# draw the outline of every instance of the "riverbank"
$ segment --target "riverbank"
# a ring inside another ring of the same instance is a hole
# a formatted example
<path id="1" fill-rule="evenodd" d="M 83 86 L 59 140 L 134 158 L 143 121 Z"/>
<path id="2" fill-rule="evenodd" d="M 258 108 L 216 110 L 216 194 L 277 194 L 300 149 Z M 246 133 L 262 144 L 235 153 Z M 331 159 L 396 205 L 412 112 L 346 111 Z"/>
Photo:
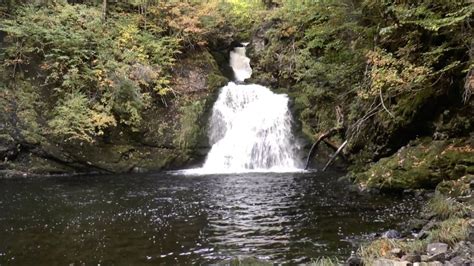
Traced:
<path id="1" fill-rule="evenodd" d="M 358 254 L 365 265 L 467 265 L 471 265 L 474 261 L 474 216 L 473 183 L 467 183 L 469 192 L 460 197 L 444 194 L 438 190 L 425 207 L 420 215 L 410 221 L 410 234 L 404 236 L 386 237 L 375 240 L 370 243 L 363 246 L 359 249 Z"/>

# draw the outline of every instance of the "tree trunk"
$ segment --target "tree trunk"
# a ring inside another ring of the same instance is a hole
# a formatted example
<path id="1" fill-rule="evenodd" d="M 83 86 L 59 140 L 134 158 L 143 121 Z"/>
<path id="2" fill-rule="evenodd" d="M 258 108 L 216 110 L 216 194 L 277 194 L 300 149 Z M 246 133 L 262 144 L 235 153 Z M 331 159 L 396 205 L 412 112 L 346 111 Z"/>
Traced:
<path id="1" fill-rule="evenodd" d="M 106 21 L 107 17 L 107 0 L 103 0 L 102 13 L 102 18 L 104 22 Z"/>

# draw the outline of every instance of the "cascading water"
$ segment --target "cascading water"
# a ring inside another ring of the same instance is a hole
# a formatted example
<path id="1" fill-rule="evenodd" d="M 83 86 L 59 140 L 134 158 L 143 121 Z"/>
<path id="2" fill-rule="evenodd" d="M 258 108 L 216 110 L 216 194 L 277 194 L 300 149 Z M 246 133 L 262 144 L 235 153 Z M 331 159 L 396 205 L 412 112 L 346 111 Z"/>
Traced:
<path id="1" fill-rule="evenodd" d="M 250 64 L 250 60 L 251 59 L 246 56 L 246 47 L 247 43 L 244 43 L 245 47 L 236 47 L 230 54 L 230 65 L 233 70 L 236 81 L 241 82 L 242 82 L 246 79 L 250 78 L 252 74 L 252 70 Z"/>
<path id="2" fill-rule="evenodd" d="M 298 171 L 301 165 L 296 154 L 297 146 L 291 133 L 292 121 L 291 113 L 288 108 L 288 97 L 284 94 L 275 94 L 266 87 L 255 84 L 244 85 L 230 82 L 227 86 L 223 87 L 213 108 L 210 124 L 209 137 L 212 147 L 202 168 L 194 170 L 195 172 L 206 173 L 232 173 L 256 171 L 261 172 L 269 171 L 276 172 L 283 172 Z M 236 82 L 241 83 L 252 75 L 250 64 L 250 59 L 245 55 L 246 47 L 236 47 L 230 54 L 230 65 L 234 72 Z"/>

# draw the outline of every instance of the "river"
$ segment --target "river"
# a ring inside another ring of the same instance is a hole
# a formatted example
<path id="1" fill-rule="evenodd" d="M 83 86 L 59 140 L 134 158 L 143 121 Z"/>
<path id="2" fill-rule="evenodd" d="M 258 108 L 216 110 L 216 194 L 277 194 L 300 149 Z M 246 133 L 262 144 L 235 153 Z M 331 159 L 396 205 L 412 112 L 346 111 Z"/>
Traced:
<path id="1" fill-rule="evenodd" d="M 250 257 L 281 263 L 287 262 L 302 263 L 321 256 L 348 256 L 353 249 L 371 233 L 396 228 L 417 210 L 418 203 L 414 199 L 388 196 L 365 196 L 347 191 L 347 186 L 336 181 L 341 174 L 336 172 L 321 173 L 267 173 L 206 175 L 192 176 L 175 173 L 163 173 L 143 175 L 128 175 L 26 178 L 0 180 L 0 264 L 43 265 L 67 265 L 71 263 L 136 265 L 148 263 L 169 265 L 198 263 L 203 264 L 222 262 L 237 257 Z"/>

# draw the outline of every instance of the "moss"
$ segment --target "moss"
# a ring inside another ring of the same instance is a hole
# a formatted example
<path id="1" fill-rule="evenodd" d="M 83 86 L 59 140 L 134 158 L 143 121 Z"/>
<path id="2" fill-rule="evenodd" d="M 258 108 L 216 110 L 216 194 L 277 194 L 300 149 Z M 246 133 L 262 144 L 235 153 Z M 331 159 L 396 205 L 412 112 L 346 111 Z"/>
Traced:
<path id="1" fill-rule="evenodd" d="M 186 152 L 178 149 L 171 149 L 156 147 L 151 147 L 127 145 L 113 145 L 101 144 L 103 145 L 86 146 L 81 149 L 77 150 L 75 154 L 70 154 L 72 157 L 72 162 L 79 162 L 86 166 L 99 171 L 118 172 L 127 172 L 132 171 L 136 168 L 142 169 L 141 171 L 161 170 L 170 166 L 178 159 L 184 163 L 186 160 Z"/>
<path id="2" fill-rule="evenodd" d="M 474 162 L 474 152 L 468 143 L 462 140 L 438 141 L 433 141 L 430 139 L 424 139 L 420 143 L 406 146 L 390 157 L 384 158 L 370 166 L 368 170 L 361 173 L 355 173 L 356 180 L 366 186 L 387 189 L 429 188 L 433 188 L 439 183 L 444 180 L 451 180 L 459 178 L 469 173 L 470 169 Z"/>
<path id="3" fill-rule="evenodd" d="M 229 80 L 220 74 L 220 73 L 218 74 L 214 72 L 214 73 L 209 74 L 207 78 L 207 85 L 208 89 L 212 92 L 216 91 L 216 89 L 223 87 L 228 81 Z"/>
<path id="4" fill-rule="evenodd" d="M 11 135 L 7 134 L 0 134 L 0 144 L 7 145 L 9 146 L 10 145 L 14 144 L 15 142 Z"/>
<path id="5" fill-rule="evenodd" d="M 395 108 L 395 115 L 396 119 L 395 124 L 397 126 L 403 126 L 408 124 L 412 122 L 415 117 L 417 116 L 420 111 L 423 111 L 423 107 L 432 100 L 436 92 L 433 87 L 427 87 L 416 93 L 411 95 L 407 95 L 401 99 Z"/>
<path id="6" fill-rule="evenodd" d="M 74 172 L 77 170 L 72 167 L 69 167 L 69 166 L 52 161 L 38 156 L 32 155 L 29 160 L 28 163 L 28 168 L 24 170 L 33 173 L 42 175 L 45 174 L 62 174 Z"/>
<path id="7" fill-rule="evenodd" d="M 198 101 L 192 102 L 187 105 L 182 107 L 180 111 L 180 124 L 181 128 L 178 135 L 176 144 L 180 147 L 183 148 L 195 147 L 198 143 L 202 135 L 205 134 L 205 127 L 202 127 L 200 121 L 204 112 L 204 108 L 207 102 L 203 101 Z"/>

